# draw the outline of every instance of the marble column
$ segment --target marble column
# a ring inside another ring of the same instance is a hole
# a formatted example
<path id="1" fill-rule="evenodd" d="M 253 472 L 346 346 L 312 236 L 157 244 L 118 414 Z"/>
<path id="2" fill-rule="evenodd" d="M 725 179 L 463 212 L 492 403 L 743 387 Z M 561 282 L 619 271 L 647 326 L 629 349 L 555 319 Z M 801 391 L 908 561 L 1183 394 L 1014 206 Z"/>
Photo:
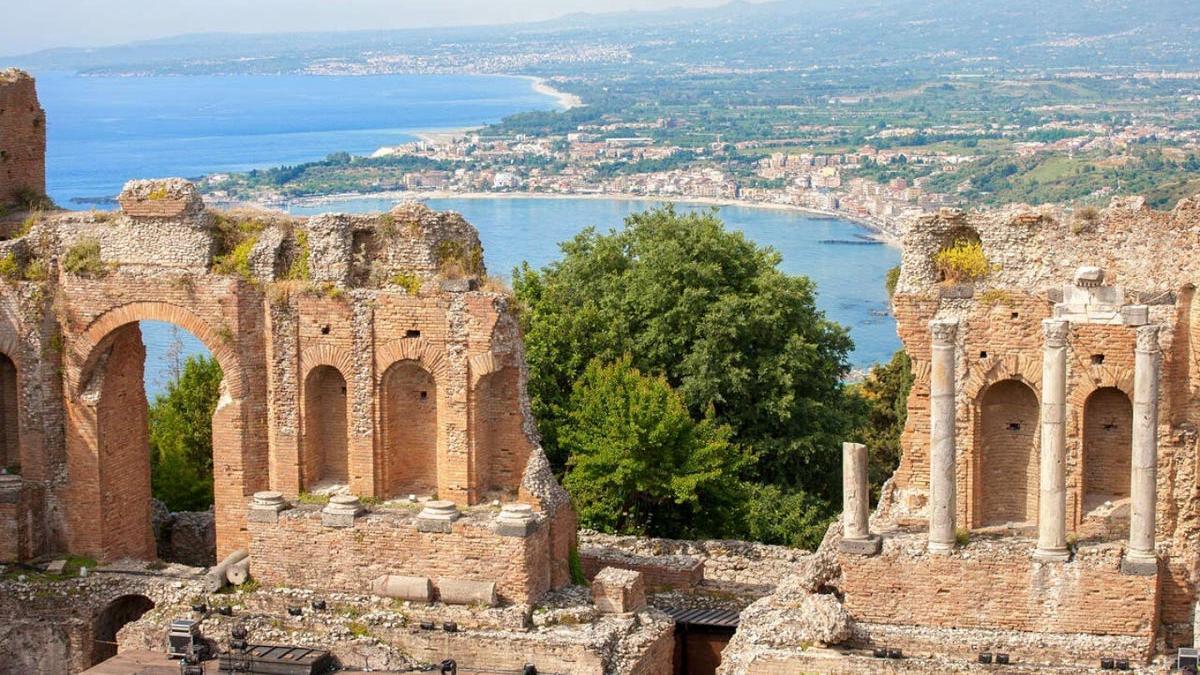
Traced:
<path id="1" fill-rule="evenodd" d="M 1047 319 L 1042 321 L 1044 334 L 1041 415 L 1040 479 L 1038 521 L 1038 542 L 1033 558 L 1043 561 L 1066 561 L 1069 556 L 1066 539 L 1066 521 L 1065 434 L 1067 350 L 1066 342 L 1069 331 L 1069 322 L 1062 319 Z"/>
<path id="2" fill-rule="evenodd" d="M 956 460 L 955 397 L 956 381 L 955 372 L 957 320 L 936 320 L 930 323 L 932 336 L 930 383 L 930 474 L 929 501 L 929 533 L 928 550 L 932 553 L 947 554 L 954 550 L 956 541 L 955 520 L 956 498 Z"/>
<path id="3" fill-rule="evenodd" d="M 1157 570 L 1155 547 L 1156 490 L 1159 366 L 1161 353 L 1158 342 L 1159 326 L 1152 324 L 1138 327 L 1135 355 L 1132 443 L 1131 506 L 1129 541 L 1122 571 L 1137 574 L 1154 574 Z"/>
<path id="4" fill-rule="evenodd" d="M 847 442 L 843 445 L 843 537 L 840 547 L 843 552 L 867 555 L 872 555 L 879 552 L 881 544 L 880 538 L 869 533 L 869 513 L 868 458 L 866 445 Z"/>

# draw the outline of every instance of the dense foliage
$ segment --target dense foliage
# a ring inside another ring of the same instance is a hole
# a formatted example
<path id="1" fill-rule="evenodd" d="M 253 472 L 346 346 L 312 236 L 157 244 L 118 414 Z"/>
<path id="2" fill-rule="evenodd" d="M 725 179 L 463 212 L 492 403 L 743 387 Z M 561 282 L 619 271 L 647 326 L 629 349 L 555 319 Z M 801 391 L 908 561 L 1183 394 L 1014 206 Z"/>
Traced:
<path id="1" fill-rule="evenodd" d="M 576 499 L 582 524 L 603 531 L 694 538 L 728 533 L 743 497 L 743 487 L 738 477 L 745 456 L 730 442 L 730 427 L 716 423 L 710 415 L 694 421 L 680 395 L 660 376 L 646 376 L 631 366 L 631 357 L 625 356 L 610 364 L 592 361 L 575 385 L 570 399 L 568 416 L 561 428 L 560 444 L 570 452 L 564 484 Z"/>
<path id="2" fill-rule="evenodd" d="M 910 359 L 905 351 L 898 351 L 888 363 L 876 365 L 864 380 L 851 387 L 851 392 L 863 401 L 865 409 L 865 418 L 854 434 L 854 440 L 866 444 L 869 450 L 869 481 L 873 497 L 878 498 L 880 487 L 892 474 L 898 466 L 901 452 L 900 439 L 907 417 L 907 401 L 913 382 L 913 376 Z"/>
<path id="3" fill-rule="evenodd" d="M 514 289 L 524 309 L 530 396 L 549 457 L 557 469 L 577 471 L 581 461 L 573 453 L 598 445 L 597 422 L 579 410 L 587 396 L 601 397 L 598 380 L 616 373 L 588 370 L 593 361 L 634 369 L 638 377 L 657 377 L 660 398 L 669 387 L 695 422 L 728 429 L 729 439 L 748 460 L 724 468 L 746 484 L 738 505 L 708 504 L 702 521 L 707 534 L 755 537 L 780 543 L 814 543 L 812 536 L 780 531 L 781 520 L 771 511 L 786 503 L 797 505 L 799 519 L 816 531 L 840 500 L 840 446 L 861 419 L 862 405 L 843 388 L 851 342 L 845 329 L 828 320 L 815 306 L 815 291 L 810 280 L 778 271 L 779 254 L 727 230 L 714 211 L 680 213 L 666 206 L 628 217 L 624 228 L 602 234 L 590 228 L 562 246 L 564 258 L 539 271 L 525 265 L 514 273 Z M 605 508 L 599 494 L 567 476 L 586 525 L 591 512 Z M 679 447 L 661 451 L 665 456 L 688 457 L 690 449 Z M 593 523 L 614 528 L 634 525 L 619 520 Z M 669 534 L 677 530 L 650 528 L 648 534 Z"/>
<path id="4" fill-rule="evenodd" d="M 215 358 L 204 356 L 190 356 L 184 364 L 178 378 L 169 383 L 166 393 L 158 395 L 149 408 L 149 441 L 151 456 L 153 497 L 163 502 L 173 511 L 195 511 L 208 509 L 213 503 L 212 421 L 219 397 L 219 387 L 223 374 Z"/>

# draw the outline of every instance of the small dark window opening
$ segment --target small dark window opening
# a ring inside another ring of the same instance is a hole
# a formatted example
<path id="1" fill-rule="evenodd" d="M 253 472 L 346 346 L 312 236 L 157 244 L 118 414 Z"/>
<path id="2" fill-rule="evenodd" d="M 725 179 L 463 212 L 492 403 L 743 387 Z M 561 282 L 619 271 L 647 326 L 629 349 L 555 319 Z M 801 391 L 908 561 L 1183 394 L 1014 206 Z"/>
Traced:
<path id="1" fill-rule="evenodd" d="M 427 391 L 421 391 L 420 393 L 420 397 L 422 400 L 427 399 L 428 394 Z"/>
<path id="2" fill-rule="evenodd" d="M 1112 431 L 1116 430 L 1116 424 L 1114 423 L 1107 423 L 1102 426 L 1103 430 L 1108 431 Z"/>
<path id="3" fill-rule="evenodd" d="M 341 388 L 341 392 L 344 397 L 347 393 L 347 388 L 346 386 L 342 386 Z"/>
<path id="4" fill-rule="evenodd" d="M 405 336 L 407 338 L 417 338 L 421 336 L 421 331 L 419 330 L 411 329 L 406 331 Z"/>
<path id="5" fill-rule="evenodd" d="M 985 359 L 989 356 L 987 351 L 980 351 L 979 354 L 979 358 L 981 359 Z"/>
<path id="6" fill-rule="evenodd" d="M 1011 315 L 1011 319 L 1018 319 L 1019 317 L 1019 312 L 1012 312 Z"/>
<path id="7" fill-rule="evenodd" d="M 1104 363 L 1105 359 L 1105 354 L 1093 354 L 1091 357 L 1091 363 L 1094 365 L 1100 365 Z"/>
<path id="8" fill-rule="evenodd" d="M 329 334 L 331 330 L 331 326 L 328 324 L 322 326 L 321 331 L 322 334 L 325 335 Z"/>
<path id="9" fill-rule="evenodd" d="M 1008 430 L 1013 432 L 1020 431 L 1021 427 L 1021 422 L 1010 422 L 1008 425 Z"/>

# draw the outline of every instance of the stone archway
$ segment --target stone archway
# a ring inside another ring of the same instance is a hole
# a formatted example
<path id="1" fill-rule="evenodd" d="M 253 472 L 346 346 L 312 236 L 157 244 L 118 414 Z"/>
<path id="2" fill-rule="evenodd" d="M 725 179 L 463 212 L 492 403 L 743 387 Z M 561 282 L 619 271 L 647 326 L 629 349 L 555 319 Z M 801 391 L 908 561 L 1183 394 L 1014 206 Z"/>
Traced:
<path id="1" fill-rule="evenodd" d="M 181 306 L 160 302 L 138 302 L 119 306 L 100 315 L 73 339 L 66 354 L 67 468 L 70 479 L 66 487 L 66 534 L 70 550 L 108 560 L 126 557 L 154 560 L 156 549 L 150 525 L 150 472 L 143 370 L 145 353 L 138 323 L 144 320 L 157 320 L 181 326 L 202 342 L 222 367 L 221 397 L 213 417 L 212 436 L 218 555 L 245 544 L 245 501 L 247 493 L 263 486 L 255 475 L 253 485 L 247 485 L 245 467 L 253 462 L 246 455 L 243 373 L 235 353 L 205 321 Z"/>
<path id="2" fill-rule="evenodd" d="M 980 416 L 976 442 L 978 465 L 976 480 L 979 508 L 976 524 L 983 527 L 1007 524 L 1036 522 L 1039 475 L 1038 449 L 1039 441 L 1039 405 L 1037 396 L 1029 385 L 1017 379 L 1005 379 L 991 384 L 984 392 L 979 404 Z"/>
<path id="3" fill-rule="evenodd" d="M 490 493 L 501 493 L 504 498 L 512 498 L 517 494 L 528 457 L 530 443 L 524 434 L 523 419 L 519 402 L 519 370 L 512 367 L 500 367 L 479 377 L 473 391 L 472 408 L 474 434 L 475 474 L 483 481 L 477 488 L 483 497 Z"/>
<path id="4" fill-rule="evenodd" d="M 90 657 L 91 665 L 96 665 L 115 656 L 117 652 L 117 634 L 125 625 L 139 619 L 147 612 L 155 607 L 155 603 L 148 597 L 138 594 L 131 594 L 121 596 L 109 602 L 93 621 L 92 628 L 93 639 Z"/>
<path id="5" fill-rule="evenodd" d="M 323 484 L 349 484 L 350 470 L 348 444 L 348 385 L 341 371 L 330 365 L 317 365 L 308 372 L 304 382 L 304 426 L 302 471 L 303 475 L 302 488 L 311 490 Z"/>
<path id="6" fill-rule="evenodd" d="M 18 372 L 14 361 L 6 354 L 0 352 L 0 466 L 12 470 L 21 465 L 19 418 Z"/>
<path id="7" fill-rule="evenodd" d="M 394 363 L 382 374 L 380 391 L 382 459 L 384 482 L 384 494 L 389 497 L 406 494 L 428 495 L 437 491 L 438 427 L 439 408 L 438 387 L 432 375 L 415 360 L 402 360 Z"/>
<path id="8" fill-rule="evenodd" d="M 1084 408 L 1082 465 L 1083 469 L 1083 504 L 1085 513 L 1107 501 L 1116 501 L 1130 496 L 1133 410 L 1129 396 L 1118 387 L 1103 387 L 1097 389 L 1087 398 Z"/>

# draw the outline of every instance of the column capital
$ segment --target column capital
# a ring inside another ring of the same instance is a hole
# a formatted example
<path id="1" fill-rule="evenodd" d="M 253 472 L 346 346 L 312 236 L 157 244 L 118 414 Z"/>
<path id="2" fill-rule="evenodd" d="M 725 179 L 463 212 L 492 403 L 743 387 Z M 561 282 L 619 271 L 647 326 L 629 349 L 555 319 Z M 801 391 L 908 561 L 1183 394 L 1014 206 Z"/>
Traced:
<path id="1" fill-rule="evenodd" d="M 951 346 L 955 344 L 958 326 L 958 321 L 953 319 L 938 319 L 930 322 L 930 327 L 933 339 L 933 344 L 940 346 Z"/>
<path id="2" fill-rule="evenodd" d="M 1137 328 L 1136 337 L 1136 351 L 1146 353 L 1157 353 L 1160 351 L 1159 340 L 1160 325 L 1156 324 L 1148 324 Z"/>
<path id="3" fill-rule="evenodd" d="M 1043 330 L 1045 341 L 1045 346 L 1053 348 L 1064 347 L 1068 338 L 1070 327 L 1070 323 L 1068 320 L 1059 318 L 1049 318 L 1042 321 Z"/>

